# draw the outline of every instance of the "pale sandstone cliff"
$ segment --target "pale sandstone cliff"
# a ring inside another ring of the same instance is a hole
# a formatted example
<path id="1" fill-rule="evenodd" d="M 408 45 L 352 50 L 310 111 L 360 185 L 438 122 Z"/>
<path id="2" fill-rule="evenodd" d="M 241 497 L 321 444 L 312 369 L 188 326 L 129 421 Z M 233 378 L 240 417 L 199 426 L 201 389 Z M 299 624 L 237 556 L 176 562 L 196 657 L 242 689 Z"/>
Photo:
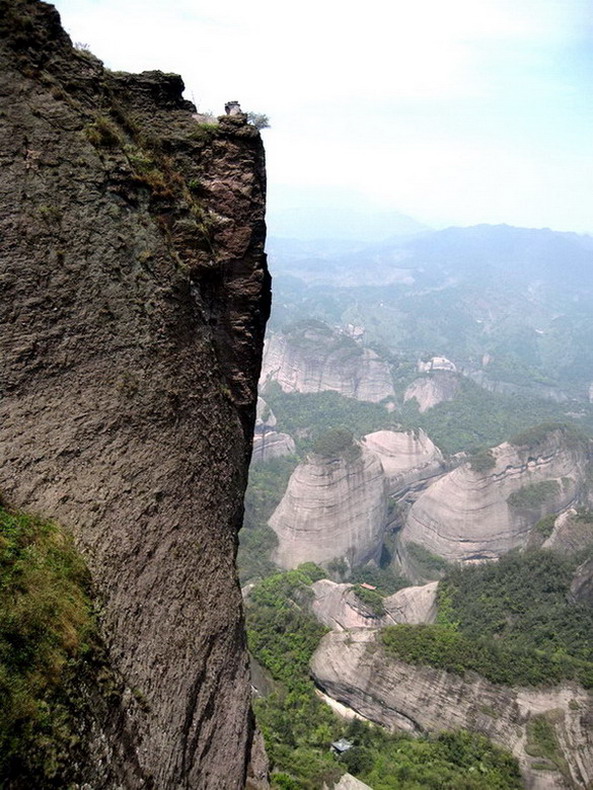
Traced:
<path id="1" fill-rule="evenodd" d="M 548 548 L 559 553 L 572 554 L 593 546 L 593 522 L 579 517 L 576 509 L 571 508 L 557 516 L 552 533 L 542 544 L 542 548 Z"/>
<path id="2" fill-rule="evenodd" d="M 494 685 L 475 675 L 466 678 L 428 667 L 414 667 L 385 654 L 374 631 L 365 629 L 348 632 L 331 632 L 324 637 L 310 664 L 314 680 L 323 692 L 367 719 L 393 730 L 401 729 L 420 733 L 464 728 L 481 733 L 508 749 L 518 758 L 527 788 L 534 790 L 588 788 L 593 781 L 593 736 L 591 728 L 593 717 L 593 700 L 590 693 L 572 682 L 544 689 L 510 688 Z M 552 725 L 567 766 L 565 776 L 550 763 L 545 771 L 535 768 L 542 759 L 530 757 L 526 750 L 528 721 L 535 715 L 544 715 Z"/>
<path id="3" fill-rule="evenodd" d="M 437 610 L 437 594 L 438 582 L 431 582 L 424 585 L 407 587 L 384 599 L 384 607 L 386 611 L 386 623 L 390 620 L 394 623 L 422 624 L 435 622 Z"/>
<path id="4" fill-rule="evenodd" d="M 217 127 L 200 128 L 179 77 L 155 72 L 133 75 L 107 72 L 95 57 L 73 50 L 53 7 L 31 0 L 0 2 L 0 163 L 0 201 L 2 372 L 0 491 L 8 503 L 54 518 L 72 531 L 89 564 L 101 609 L 101 625 L 111 663 L 127 690 L 109 720 L 98 723 L 103 732 L 80 776 L 94 787 L 136 789 L 243 788 L 253 735 L 248 667 L 239 587 L 234 564 L 250 450 L 264 327 L 269 307 L 269 282 L 263 253 L 265 177 L 260 135 L 240 117 L 222 119 Z"/>
<path id="5" fill-rule="evenodd" d="M 277 422 L 276 418 L 272 411 L 262 398 L 258 396 L 257 403 L 255 432 L 253 439 L 252 463 L 264 462 L 274 458 L 295 454 L 295 443 L 292 437 L 288 434 L 276 431 L 275 429 Z"/>
<path id="6" fill-rule="evenodd" d="M 333 330 L 320 322 L 308 322 L 305 326 L 286 334 L 281 333 L 273 334 L 266 339 L 260 384 L 263 391 L 270 382 L 277 382 L 284 392 L 316 393 L 323 391 L 335 391 L 347 397 L 363 401 L 377 402 L 395 397 L 389 365 L 373 351 L 360 346 L 348 336 Z"/>
<path id="7" fill-rule="evenodd" d="M 384 616 L 376 616 L 357 596 L 355 592 L 356 585 L 336 583 L 327 579 L 322 579 L 312 585 L 314 596 L 311 606 L 313 613 L 321 623 L 335 630 L 344 630 L 354 628 L 376 628 L 380 626 L 401 623 L 415 624 L 432 623 L 436 616 L 436 594 L 438 583 L 434 582 L 425 585 L 405 588 L 383 599 Z"/>
<path id="8" fill-rule="evenodd" d="M 423 413 L 442 402 L 453 400 L 459 391 L 460 387 L 458 378 L 456 374 L 448 371 L 435 371 L 428 375 L 414 380 L 406 389 L 404 393 L 404 402 L 415 399 L 418 405 L 419 412 Z"/>
<path id="9" fill-rule="evenodd" d="M 378 560 L 381 552 L 386 518 L 386 504 L 385 479 L 379 459 L 363 447 L 352 446 L 346 453 L 329 458 L 312 454 L 293 471 L 282 500 L 268 522 L 277 535 L 279 543 L 271 558 L 281 567 L 293 568 L 306 561 L 326 564 L 335 559 L 344 558 L 351 568 L 373 560 Z"/>
<path id="10" fill-rule="evenodd" d="M 384 430 L 375 432 L 363 437 L 362 441 L 363 445 L 379 457 L 386 477 L 387 489 L 389 494 L 397 494 L 412 484 L 422 481 L 426 481 L 444 472 L 446 468 L 441 451 L 437 448 L 423 430 L 407 431 Z"/>
<path id="11" fill-rule="evenodd" d="M 530 530 L 541 517 L 549 513 L 558 512 L 572 505 L 582 490 L 585 482 L 587 458 L 586 450 L 582 444 L 572 442 L 561 430 L 555 430 L 534 447 L 517 447 L 505 442 L 491 451 L 495 460 L 494 468 L 481 472 L 474 471 L 468 463 L 456 468 L 429 487 L 412 506 L 401 534 L 402 544 L 412 541 L 451 561 L 493 559 L 513 548 L 526 545 Z M 527 486 L 553 480 L 556 489 L 553 495 L 538 500 L 536 504 L 525 507 L 510 505 L 507 498 Z"/>

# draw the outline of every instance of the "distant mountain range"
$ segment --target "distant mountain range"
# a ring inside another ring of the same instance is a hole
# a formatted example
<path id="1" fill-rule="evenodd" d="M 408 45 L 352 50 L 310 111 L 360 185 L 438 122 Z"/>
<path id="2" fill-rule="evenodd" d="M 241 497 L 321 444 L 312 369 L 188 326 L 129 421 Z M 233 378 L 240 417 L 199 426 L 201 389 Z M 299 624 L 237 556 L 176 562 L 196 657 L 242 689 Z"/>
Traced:
<path id="1" fill-rule="evenodd" d="M 564 388 L 583 398 L 593 377 L 593 237 L 508 226 L 480 226 L 423 232 L 368 245 L 341 240 L 312 243 L 285 239 L 272 239 L 269 246 L 271 267 L 275 280 L 275 299 L 272 326 L 281 326 L 312 316 L 336 326 L 355 325 L 364 328 L 364 342 L 383 346 L 390 351 L 413 356 L 439 354 L 452 359 L 459 368 L 480 371 L 489 378 L 519 384 L 531 383 Z"/>

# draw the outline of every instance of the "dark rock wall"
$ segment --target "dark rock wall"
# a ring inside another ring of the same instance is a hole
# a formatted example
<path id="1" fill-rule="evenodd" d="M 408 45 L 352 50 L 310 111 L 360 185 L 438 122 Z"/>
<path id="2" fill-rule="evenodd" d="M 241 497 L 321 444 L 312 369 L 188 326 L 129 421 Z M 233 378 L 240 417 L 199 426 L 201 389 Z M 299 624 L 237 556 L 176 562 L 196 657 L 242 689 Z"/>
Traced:
<path id="1" fill-rule="evenodd" d="M 270 296 L 263 246 L 265 185 L 263 148 L 257 131 L 240 116 L 205 125 L 193 116 L 194 108 L 181 98 L 181 78 L 154 72 L 134 76 L 108 72 L 94 56 L 73 50 L 54 8 L 34 0 L 0 2 L 0 307 L 1 311 L 0 490 L 8 503 L 54 518 L 72 529 L 91 569 L 101 607 L 101 622 L 111 661 L 127 688 L 119 714 L 106 729 L 109 786 L 169 788 L 242 788 L 253 737 L 248 668 L 235 557 L 255 412 L 256 387 Z"/>

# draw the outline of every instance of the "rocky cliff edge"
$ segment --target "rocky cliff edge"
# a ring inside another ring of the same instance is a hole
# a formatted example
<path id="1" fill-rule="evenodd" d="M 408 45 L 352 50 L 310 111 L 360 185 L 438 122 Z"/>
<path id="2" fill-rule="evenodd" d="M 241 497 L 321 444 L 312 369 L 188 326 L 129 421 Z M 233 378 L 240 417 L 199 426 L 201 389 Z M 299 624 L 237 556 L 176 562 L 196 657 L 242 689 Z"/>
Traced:
<path id="1" fill-rule="evenodd" d="M 180 77 L 155 71 L 136 75 L 109 72 L 96 57 L 73 48 L 53 7 L 34 0 L 0 1 L 0 244 L 2 351 L 0 434 L 0 490 L 8 503 L 56 519 L 73 532 L 92 572 L 110 662 L 127 689 L 111 722 L 102 722 L 101 753 L 92 760 L 104 763 L 102 784 L 82 766 L 82 774 L 94 787 L 153 788 L 243 788 L 253 736 L 248 669 L 240 595 L 234 563 L 249 459 L 264 330 L 269 308 L 269 282 L 264 253 L 265 158 L 259 134 L 241 115 L 203 124 L 183 96 Z"/>

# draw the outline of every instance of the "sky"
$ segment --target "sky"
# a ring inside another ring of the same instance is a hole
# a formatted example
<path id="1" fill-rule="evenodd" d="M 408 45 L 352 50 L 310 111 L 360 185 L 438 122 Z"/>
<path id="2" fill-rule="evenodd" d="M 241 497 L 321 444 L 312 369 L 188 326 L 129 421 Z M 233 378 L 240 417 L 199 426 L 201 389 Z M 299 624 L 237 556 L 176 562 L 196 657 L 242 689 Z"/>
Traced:
<path id="1" fill-rule="evenodd" d="M 110 69 L 134 71 L 157 69 L 182 74 L 187 95 L 202 112 L 222 113 L 226 100 L 239 99 L 243 109 L 268 114 L 271 127 L 263 132 L 267 158 L 270 217 L 295 208 L 312 207 L 384 212 L 398 211 L 432 227 L 496 223 L 593 233 L 593 0 L 368 0 L 354 4 L 336 0 L 301 0 L 297 3 L 258 0 L 56 0 L 64 26 L 75 42 L 85 43 Z"/>

